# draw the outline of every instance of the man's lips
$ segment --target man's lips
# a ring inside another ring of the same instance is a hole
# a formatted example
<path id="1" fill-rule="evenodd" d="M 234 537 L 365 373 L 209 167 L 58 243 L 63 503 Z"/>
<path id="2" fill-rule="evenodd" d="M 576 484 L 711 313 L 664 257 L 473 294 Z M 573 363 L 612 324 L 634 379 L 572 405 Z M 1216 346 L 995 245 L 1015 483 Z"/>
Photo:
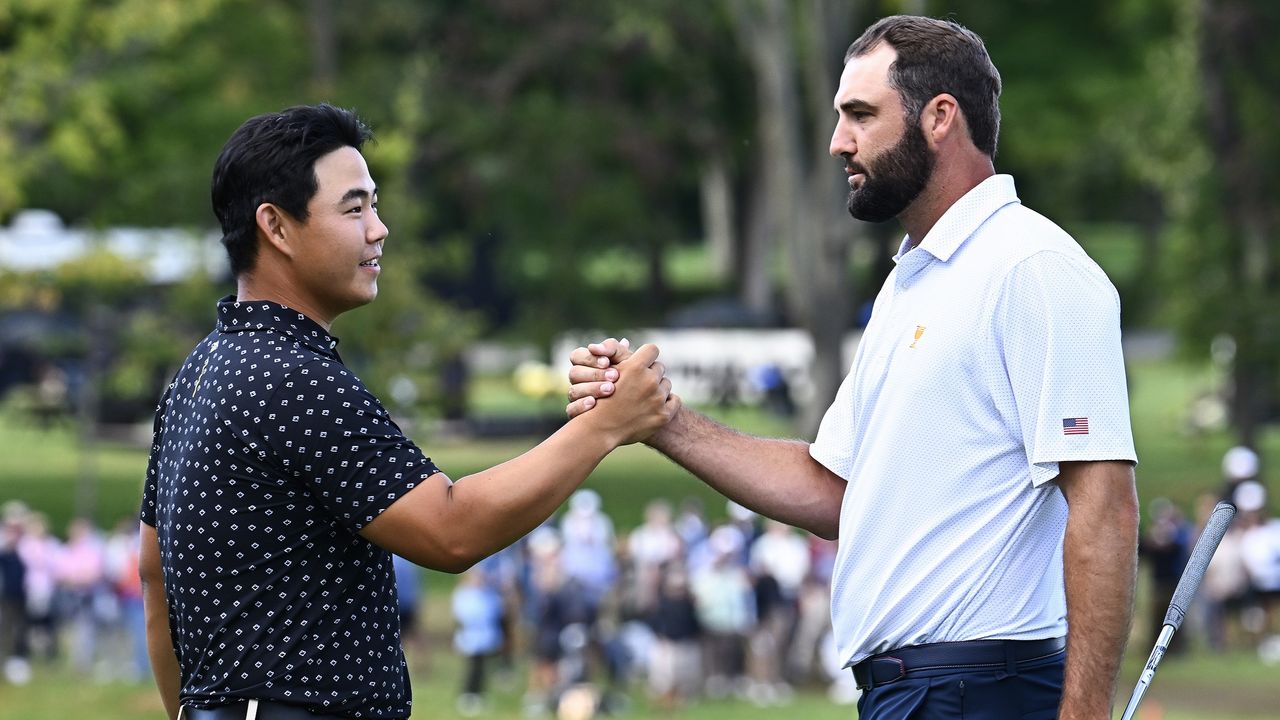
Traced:
<path id="1" fill-rule="evenodd" d="M 860 166 L 849 163 L 844 167 L 845 171 L 848 176 L 848 182 L 851 188 L 857 188 L 864 184 L 867 178 L 867 171 Z"/>

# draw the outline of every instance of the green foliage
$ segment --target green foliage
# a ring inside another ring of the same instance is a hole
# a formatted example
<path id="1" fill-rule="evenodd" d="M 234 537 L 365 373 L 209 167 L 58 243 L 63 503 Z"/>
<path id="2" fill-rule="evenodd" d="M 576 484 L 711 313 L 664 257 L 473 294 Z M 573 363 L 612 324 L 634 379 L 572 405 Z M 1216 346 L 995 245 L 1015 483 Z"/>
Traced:
<path id="1" fill-rule="evenodd" d="M 437 384 L 441 364 L 459 355 L 478 338 L 483 328 L 482 319 L 474 312 L 461 311 L 434 298 L 419 282 L 426 259 L 422 247 L 411 244 L 397 245 L 388 241 L 383 258 L 378 297 L 374 303 L 345 314 L 335 321 L 333 331 L 341 340 L 339 351 L 373 391 L 395 410 L 412 410 L 421 405 L 439 405 L 441 388 Z"/>
<path id="2" fill-rule="evenodd" d="M 369 112 L 391 132 L 395 157 L 410 157 L 400 181 L 416 206 L 400 219 L 404 230 L 427 243 L 432 261 L 425 274 L 434 289 L 465 307 L 483 308 L 494 325 L 519 327 L 526 338 L 546 339 L 565 325 L 602 324 L 611 305 L 589 296 L 613 291 L 582 271 L 598 253 L 626 249 L 629 285 L 662 286 L 664 265 L 652 258 L 695 236 L 697 163 L 690 161 L 695 145 L 726 129 L 704 111 L 724 98 L 708 85 L 706 69 L 722 61 L 726 38 L 715 33 L 716 10 L 666 1 L 642 6 L 624 3 L 503 3 L 490 0 L 449 7 L 399 7 L 393 15 L 373 14 L 374 36 L 400 53 L 391 57 L 353 37 L 353 51 L 362 67 L 409 74 L 411 80 L 394 89 L 392 101 L 373 100 Z M 650 293 L 646 303 L 629 302 L 630 321 L 651 322 L 665 309 L 661 291 Z M 680 52 L 690 43 L 708 53 Z"/>
<path id="3" fill-rule="evenodd" d="M 1233 422 L 1243 441 L 1253 442 L 1257 425 L 1280 415 L 1280 321 L 1274 309 L 1280 302 L 1280 258 L 1273 249 L 1280 229 L 1280 211 L 1274 202 L 1280 191 L 1280 172 L 1276 167 L 1280 144 L 1273 129 L 1275 112 L 1274 81 L 1280 71 L 1280 56 L 1270 38 L 1280 27 L 1280 8 L 1273 3 L 1230 0 L 1206 3 L 1176 0 L 1172 4 L 1173 31 L 1147 48 L 1145 107 L 1139 128 L 1130 133 L 1129 164 L 1158 191 L 1167 211 L 1161 274 L 1176 291 L 1166 294 L 1166 311 L 1189 347 L 1201 352 L 1217 334 L 1231 335 L 1235 342 Z"/>
<path id="4" fill-rule="evenodd" d="M 88 0 L 6 0 L 0 4 L 0 93 L 5 99 L 0 117 L 0 216 L 20 206 L 37 204 L 77 218 L 85 214 L 80 204 L 94 205 L 94 193 L 105 185 L 100 180 L 119 158 L 135 156 L 141 144 L 122 109 L 125 88 L 153 92 L 147 111 L 154 114 L 166 87 L 151 73 L 138 74 L 152 60 L 183 47 L 191 31 L 221 6 L 221 0 L 122 0 L 95 3 Z M 147 136 L 148 141 L 172 143 L 183 135 Z M 190 64 L 178 64 L 174 69 L 191 68 Z"/>
<path id="5" fill-rule="evenodd" d="M 763 174 L 757 142 L 753 70 L 732 28 L 732 3 L 506 0 L 440 3 L 392 0 L 372 4 L 206 0 L 0 0 L 0 219 L 22 206 L 49 207 L 74 226 L 118 224 L 208 228 L 209 169 L 224 139 L 246 117 L 300 102 L 330 101 L 357 108 L 377 132 L 367 153 L 392 233 L 389 261 L 412 252 L 421 259 L 388 269 L 383 299 L 344 331 L 347 352 L 382 374 L 394 366 L 419 378 L 448 343 L 491 332 L 542 342 L 564 327 L 655 324 L 680 303 L 733 288 L 710 273 L 681 271 L 701 234 L 699 178 L 710 158 L 723 159 L 738 197 Z M 931 0 L 859 3 L 850 41 L 874 13 L 918 11 L 955 17 L 982 34 L 1005 80 L 999 169 L 1015 173 L 1025 201 L 1076 232 L 1090 249 L 1125 266 L 1117 278 L 1130 324 L 1171 323 L 1198 354 L 1209 336 L 1228 331 L 1257 376 L 1280 357 L 1275 252 L 1280 135 L 1273 132 L 1276 4 L 1257 0 L 1084 0 L 1080 2 Z M 119 268 L 76 268 L 84 277 L 30 279 L 0 288 L 0 301 L 10 306 L 80 303 L 130 295 Z M 889 264 L 862 261 L 858 278 L 873 288 Z M 208 323 L 207 297 L 190 310 Z M 118 386 L 133 386 L 143 375 L 130 370 Z M 783 272 L 781 283 L 807 281 Z"/>

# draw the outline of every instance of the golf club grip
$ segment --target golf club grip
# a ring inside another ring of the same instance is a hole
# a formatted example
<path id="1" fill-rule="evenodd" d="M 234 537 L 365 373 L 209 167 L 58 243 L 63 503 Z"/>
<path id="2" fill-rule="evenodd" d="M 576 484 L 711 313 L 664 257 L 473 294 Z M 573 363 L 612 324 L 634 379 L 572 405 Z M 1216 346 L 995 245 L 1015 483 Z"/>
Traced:
<path id="1" fill-rule="evenodd" d="M 1164 624 L 1172 626 L 1175 630 L 1179 628 L 1185 616 L 1185 612 L 1195 595 L 1206 571 L 1207 567 L 1232 520 L 1236 512 L 1235 506 L 1228 502 L 1223 501 L 1218 503 L 1208 520 L 1193 550 L 1189 560 L 1180 578 L 1164 620 Z"/>

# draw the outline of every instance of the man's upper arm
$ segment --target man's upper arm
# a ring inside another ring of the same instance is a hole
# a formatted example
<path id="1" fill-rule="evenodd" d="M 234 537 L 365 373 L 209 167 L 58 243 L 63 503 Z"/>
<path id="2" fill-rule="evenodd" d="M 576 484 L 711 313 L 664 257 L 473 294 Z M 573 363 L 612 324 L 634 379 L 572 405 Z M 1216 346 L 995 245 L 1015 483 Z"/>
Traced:
<path id="1" fill-rule="evenodd" d="M 1042 251 L 1020 262 L 1005 279 L 993 312 L 994 332 L 1013 396 L 1033 483 L 1039 485 L 1059 475 L 1061 461 L 1136 461 L 1131 431 L 1117 296 L 1106 276 L 1086 258 L 1055 251 Z"/>
<path id="2" fill-rule="evenodd" d="M 1136 508 L 1135 475 L 1133 462 L 1122 460 L 1112 461 L 1076 461 L 1059 463 L 1060 471 L 1055 481 L 1068 503 L 1069 511 L 1073 511 L 1084 505 L 1106 507 L 1127 513 L 1129 507 Z"/>
<path id="3" fill-rule="evenodd" d="M 139 573 L 144 588 L 152 589 L 159 588 L 163 593 L 163 568 L 157 532 L 155 527 L 142 520 L 140 524 Z"/>
<path id="4" fill-rule="evenodd" d="M 156 504 L 164 439 L 164 417 L 169 404 L 174 385 L 170 384 L 163 394 L 158 404 L 153 422 L 153 436 L 144 483 L 143 497 L 139 511 L 139 519 L 153 530 L 157 523 L 156 512 Z"/>
<path id="5" fill-rule="evenodd" d="M 440 471 L 411 440 L 405 437 L 381 404 L 353 373 L 336 361 L 313 361 L 291 371 L 275 390 L 261 421 L 262 434 L 284 473 L 308 487 L 315 499 L 347 528 L 357 533 L 425 479 Z"/>
<path id="6" fill-rule="evenodd" d="M 463 569 L 468 563 L 463 560 L 465 551 L 457 547 L 451 547 L 445 539 L 448 533 L 434 531 L 445 529 L 437 526 L 447 509 L 440 504 L 447 501 L 452 483 L 443 472 L 437 472 L 423 479 L 370 522 L 360 529 L 359 534 L 367 540 L 382 548 L 422 566 L 449 572 Z"/>

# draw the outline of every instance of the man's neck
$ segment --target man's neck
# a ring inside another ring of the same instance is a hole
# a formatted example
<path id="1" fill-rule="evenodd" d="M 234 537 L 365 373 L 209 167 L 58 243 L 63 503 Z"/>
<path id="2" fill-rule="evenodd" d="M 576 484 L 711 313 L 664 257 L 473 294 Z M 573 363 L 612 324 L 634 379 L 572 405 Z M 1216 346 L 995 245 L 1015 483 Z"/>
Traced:
<path id="1" fill-rule="evenodd" d="M 331 331 L 332 318 L 321 312 L 302 296 L 290 283 L 274 281 L 265 277 L 260 277 L 256 270 L 242 273 L 237 280 L 236 300 L 240 302 L 263 300 L 279 304 L 301 313 L 318 324 L 327 332 Z"/>
<path id="2" fill-rule="evenodd" d="M 907 234 L 912 248 L 917 247 L 947 210 L 975 187 L 995 174 L 993 162 L 985 154 L 967 157 L 964 161 L 947 163 L 939 162 L 927 186 L 913 203 L 898 216 Z"/>

